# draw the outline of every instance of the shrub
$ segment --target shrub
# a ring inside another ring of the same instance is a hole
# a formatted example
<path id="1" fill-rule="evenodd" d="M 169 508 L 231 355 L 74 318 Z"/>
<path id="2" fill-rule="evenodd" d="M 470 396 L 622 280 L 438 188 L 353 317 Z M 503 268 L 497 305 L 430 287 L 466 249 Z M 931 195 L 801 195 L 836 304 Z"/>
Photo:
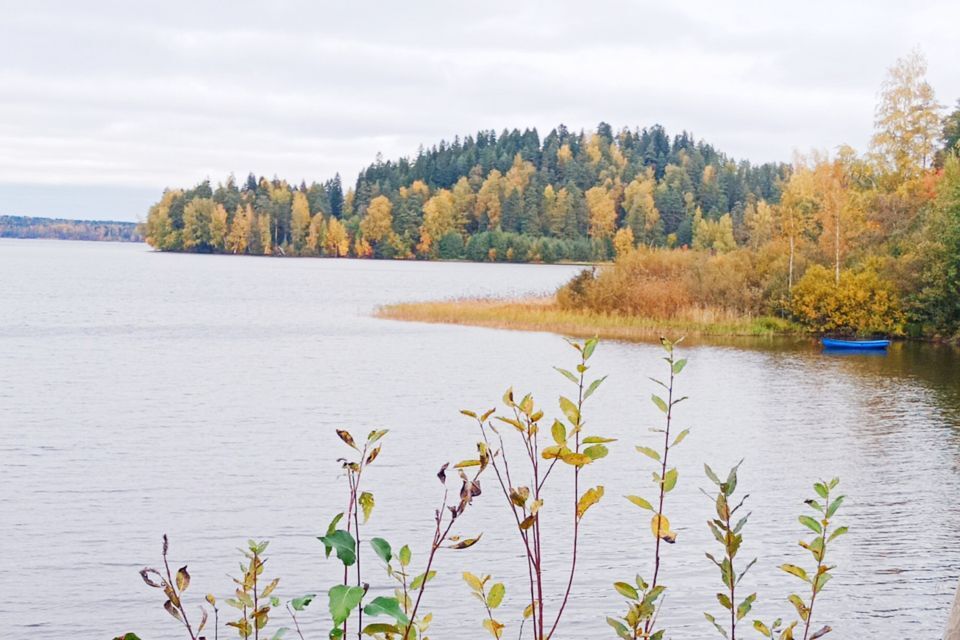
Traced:
<path id="1" fill-rule="evenodd" d="M 868 268 L 857 271 L 843 270 L 837 284 L 834 272 L 820 265 L 813 265 L 806 272 L 794 289 L 790 307 L 792 314 L 797 321 L 815 331 L 865 335 L 876 334 L 899 334 L 903 332 L 904 318 L 899 299 L 892 284 L 882 278 L 872 269 Z"/>

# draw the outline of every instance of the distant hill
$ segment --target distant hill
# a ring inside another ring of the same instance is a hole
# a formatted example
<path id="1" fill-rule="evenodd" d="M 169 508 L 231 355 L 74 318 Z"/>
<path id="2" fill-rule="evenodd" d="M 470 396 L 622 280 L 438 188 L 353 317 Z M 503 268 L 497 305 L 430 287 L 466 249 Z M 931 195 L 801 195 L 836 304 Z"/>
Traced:
<path id="1" fill-rule="evenodd" d="M 116 221 L 82 220 L 74 220 L 20 216 L 0 216 L 0 238 L 40 238 L 74 240 L 142 242 L 144 237 L 138 232 L 137 223 Z"/>

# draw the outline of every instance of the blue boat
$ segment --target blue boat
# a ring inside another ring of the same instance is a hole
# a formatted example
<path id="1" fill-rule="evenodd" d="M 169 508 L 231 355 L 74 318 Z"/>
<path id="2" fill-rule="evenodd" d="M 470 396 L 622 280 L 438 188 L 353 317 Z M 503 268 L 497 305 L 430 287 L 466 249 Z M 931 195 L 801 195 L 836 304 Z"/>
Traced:
<path id="1" fill-rule="evenodd" d="M 825 348 L 832 349 L 879 350 L 884 350 L 888 348 L 891 341 L 887 339 L 863 340 L 852 340 L 829 338 L 822 338 L 822 344 Z"/>

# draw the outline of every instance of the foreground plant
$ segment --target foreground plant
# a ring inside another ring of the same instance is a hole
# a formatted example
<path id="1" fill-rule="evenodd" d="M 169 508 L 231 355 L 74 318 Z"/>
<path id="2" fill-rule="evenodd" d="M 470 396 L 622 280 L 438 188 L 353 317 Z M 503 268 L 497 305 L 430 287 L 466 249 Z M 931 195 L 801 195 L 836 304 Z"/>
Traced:
<path id="1" fill-rule="evenodd" d="M 164 573 L 152 568 L 144 568 L 139 572 L 145 584 L 153 588 L 161 589 L 166 597 L 163 608 L 182 625 L 191 640 L 203 640 L 203 636 L 199 635 L 207 624 L 208 614 L 204 607 L 200 605 L 201 618 L 196 630 L 192 628 L 182 596 L 184 592 L 189 588 L 191 579 L 186 565 L 177 570 L 175 576 L 171 571 L 168 558 L 169 546 L 168 536 L 164 534 L 162 540 L 162 557 Z M 122 637 L 136 636 L 132 633 Z"/>
<path id="2" fill-rule="evenodd" d="M 815 640 L 824 636 L 831 632 L 832 628 L 826 625 L 813 632 L 813 615 L 818 596 L 832 577 L 831 571 L 836 567 L 825 563 L 829 544 L 837 538 L 847 533 L 848 528 L 844 526 L 833 528 L 831 520 L 844 501 L 844 495 L 836 496 L 831 494 L 839 483 L 839 478 L 835 478 L 828 482 L 816 482 L 813 488 L 822 502 L 812 498 L 804 502 L 820 516 L 800 515 L 799 522 L 814 533 L 815 537 L 808 542 L 801 540 L 798 544 L 810 553 L 817 563 L 811 573 L 794 564 L 782 564 L 780 569 L 798 578 L 809 586 L 809 599 L 807 600 L 796 594 L 790 595 L 788 599 L 795 609 L 800 619 L 783 628 L 779 619 L 769 626 L 758 620 L 754 622 L 754 626 L 764 637 L 782 640 L 794 640 L 796 631 L 802 626 L 802 640 Z"/>
<path id="3" fill-rule="evenodd" d="M 664 514 L 666 497 L 675 487 L 678 480 L 678 469 L 669 466 L 669 453 L 688 436 L 689 428 L 672 437 L 674 407 L 687 397 L 675 398 L 675 379 L 683 370 L 687 363 L 687 359 L 675 359 L 675 347 L 683 340 L 671 341 L 661 337 L 661 344 L 667 355 L 663 358 L 669 369 L 669 377 L 667 382 L 650 378 L 666 391 L 666 399 L 654 393 L 651 398 L 652 402 L 664 415 L 664 428 L 651 428 L 652 432 L 663 434 L 661 447 L 657 449 L 645 446 L 636 446 L 637 451 L 654 461 L 659 470 L 652 473 L 656 496 L 653 502 L 639 495 L 630 495 L 626 498 L 637 507 L 653 512 L 650 527 L 655 540 L 652 578 L 649 582 L 637 575 L 634 584 L 626 582 L 616 582 L 614 586 L 618 593 L 627 599 L 627 612 L 620 618 L 607 617 L 607 621 L 621 639 L 628 640 L 662 640 L 665 630 L 655 630 L 658 610 L 666 587 L 659 582 L 662 559 L 661 542 L 673 544 L 678 536 L 671 528 L 669 518 Z"/>
<path id="4" fill-rule="evenodd" d="M 330 638 L 346 638 L 351 614 L 356 610 L 357 618 L 358 638 L 363 627 L 363 610 L 362 601 L 367 589 L 362 580 L 361 556 L 358 544 L 361 524 L 360 513 L 363 513 L 363 524 L 368 521 L 375 504 L 373 493 L 360 490 L 364 472 L 378 457 L 382 446 L 377 443 L 388 433 L 388 429 L 370 431 L 362 448 L 358 446 L 352 434 L 345 430 L 337 430 L 338 437 L 358 454 L 352 459 L 342 458 L 338 459 L 348 483 L 348 499 L 346 511 L 336 515 L 329 525 L 326 534 L 318 538 L 324 545 L 327 558 L 334 550 L 343 567 L 343 578 L 341 584 L 331 587 L 328 593 L 330 610 L 334 627 L 330 633 Z M 355 579 L 351 585 L 349 569 L 355 565 Z M 346 529 L 338 528 L 341 521 L 345 521 Z"/>
<path id="5" fill-rule="evenodd" d="M 235 628 L 242 639 L 252 638 L 259 640 L 261 632 L 267 625 L 271 609 L 280 605 L 279 599 L 272 595 L 279 582 L 279 578 L 275 578 L 264 585 L 262 577 L 266 560 L 263 555 L 269 542 L 249 540 L 247 550 L 242 550 L 247 562 L 241 564 L 242 574 L 240 578 L 232 578 L 237 587 L 234 592 L 235 598 L 226 599 L 225 602 L 240 612 L 240 618 L 235 621 L 228 621 L 226 625 Z M 282 636 L 283 631 L 278 631 L 274 637 Z"/>
<path id="6" fill-rule="evenodd" d="M 329 610 L 334 623 L 328 636 L 334 640 L 347 637 L 349 620 L 355 613 L 357 620 L 357 637 L 418 639 L 429 629 L 432 614 L 421 615 L 420 606 L 427 585 L 436 574 L 432 567 L 440 548 L 465 549 L 475 545 L 481 537 L 465 538 L 453 533 L 454 525 L 481 491 L 479 477 L 490 462 L 486 444 L 478 443 L 478 458 L 463 461 L 455 465 L 461 483 L 455 500 L 451 501 L 447 472 L 450 465 L 444 464 L 437 476 L 444 488 L 442 500 L 434 515 L 434 530 L 424 572 L 411 577 L 409 570 L 412 555 L 408 546 L 404 545 L 395 559 L 390 542 L 376 536 L 369 541 L 373 551 L 384 563 L 388 575 L 398 583 L 393 596 L 378 596 L 365 605 L 363 601 L 369 587 L 361 572 L 360 527 L 368 521 L 375 504 L 373 494 L 360 488 L 365 469 L 377 459 L 380 449 L 379 441 L 388 431 L 372 431 L 361 449 L 348 431 L 338 431 L 339 437 L 360 455 L 352 460 L 342 459 L 341 463 L 348 481 L 349 495 L 347 510 L 333 518 L 325 535 L 319 538 L 325 545 L 327 556 L 334 552 L 344 568 L 344 581 L 328 590 Z M 392 622 L 375 622 L 364 625 L 364 615 L 370 617 L 385 616 L 392 618 Z M 310 603 L 301 600 L 292 602 L 291 615 L 296 623 L 295 612 Z M 349 568 L 356 566 L 355 580 L 350 579 Z M 476 469 L 470 478 L 463 469 Z M 346 522 L 346 529 L 338 528 L 341 522 Z M 396 558 L 399 566 L 392 564 Z"/>
<path id="7" fill-rule="evenodd" d="M 502 397 L 510 413 L 494 417 L 499 426 L 489 420 L 495 410 L 479 414 L 465 410 L 461 412 L 477 422 L 485 444 L 492 453 L 490 462 L 512 514 L 524 549 L 528 576 L 529 602 L 523 613 L 523 620 L 531 619 L 534 640 L 548 640 L 556 632 L 571 593 L 576 571 L 580 524 L 587 511 L 603 497 L 603 486 L 597 486 L 580 493 L 580 477 L 582 468 L 609 454 L 606 445 L 613 439 L 584 435 L 583 405 L 606 378 L 587 381 L 588 362 L 599 342 L 594 338 L 581 343 L 570 343 L 580 356 L 575 371 L 556 369 L 577 388 L 576 399 L 560 396 L 559 405 L 563 418 L 554 420 L 550 428 L 553 444 L 545 445 L 541 437 L 541 423 L 545 412 L 536 407 L 532 395 L 528 394 L 517 400 L 511 388 Z M 545 502 L 545 487 L 558 462 L 572 468 L 573 502 L 571 506 L 571 534 L 572 540 L 567 583 L 555 613 L 548 615 L 545 606 L 547 598 L 543 583 L 544 538 L 540 518 Z M 520 457 L 524 463 L 522 471 L 512 466 L 501 429 L 505 426 L 520 437 Z M 503 625 L 493 620 L 490 610 L 484 626 L 497 638 L 502 637 Z"/>
<path id="8" fill-rule="evenodd" d="M 729 626 L 721 625 L 711 613 L 703 613 L 707 620 L 728 640 L 736 640 L 737 623 L 749 613 L 756 598 L 756 593 L 752 593 L 738 603 L 737 598 L 737 586 L 749 570 L 756 562 L 756 558 L 747 564 L 741 572 L 737 573 L 735 562 L 743 540 L 741 532 L 748 520 L 750 514 L 737 518 L 737 514 L 743 506 L 748 496 L 744 496 L 735 506 L 731 507 L 731 499 L 737 486 L 737 473 L 740 463 L 731 469 L 725 480 L 721 481 L 717 475 L 708 465 L 704 465 L 706 476 L 719 488 L 714 500 L 717 518 L 708 521 L 708 527 L 724 551 L 723 560 L 718 560 L 710 553 L 705 554 L 720 570 L 721 578 L 726 590 L 716 594 L 717 600 L 728 612 Z"/>

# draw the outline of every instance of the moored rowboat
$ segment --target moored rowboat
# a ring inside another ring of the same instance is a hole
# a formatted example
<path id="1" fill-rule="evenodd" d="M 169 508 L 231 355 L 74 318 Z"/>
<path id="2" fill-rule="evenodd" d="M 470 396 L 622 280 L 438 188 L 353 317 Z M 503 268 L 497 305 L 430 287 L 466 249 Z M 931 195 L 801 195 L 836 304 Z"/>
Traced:
<path id="1" fill-rule="evenodd" d="M 830 338 L 822 338 L 822 343 L 824 347 L 834 349 L 886 349 L 890 344 L 890 340 L 886 339 L 868 340 L 849 340 Z"/>

